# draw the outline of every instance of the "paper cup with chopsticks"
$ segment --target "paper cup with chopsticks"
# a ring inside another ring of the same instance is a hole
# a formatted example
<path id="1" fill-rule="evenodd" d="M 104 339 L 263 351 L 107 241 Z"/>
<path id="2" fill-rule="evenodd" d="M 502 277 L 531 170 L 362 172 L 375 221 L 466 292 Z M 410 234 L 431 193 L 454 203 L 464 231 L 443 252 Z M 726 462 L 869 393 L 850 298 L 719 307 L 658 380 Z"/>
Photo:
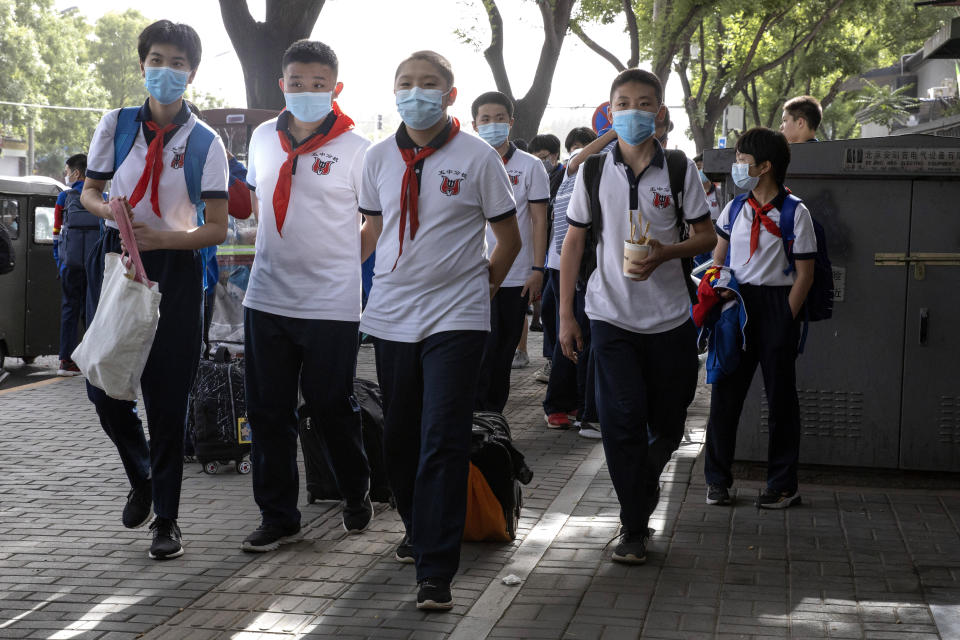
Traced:
<path id="1" fill-rule="evenodd" d="M 640 262 L 649 255 L 651 248 L 647 243 L 650 224 L 648 221 L 642 232 L 641 231 L 643 221 L 641 213 L 637 211 L 637 222 L 634 223 L 633 210 L 628 213 L 630 224 L 630 238 L 624 241 L 623 276 L 638 281 L 647 280 L 646 276 L 639 276 L 634 273 L 630 273 L 629 270 L 636 267 L 636 263 Z"/>

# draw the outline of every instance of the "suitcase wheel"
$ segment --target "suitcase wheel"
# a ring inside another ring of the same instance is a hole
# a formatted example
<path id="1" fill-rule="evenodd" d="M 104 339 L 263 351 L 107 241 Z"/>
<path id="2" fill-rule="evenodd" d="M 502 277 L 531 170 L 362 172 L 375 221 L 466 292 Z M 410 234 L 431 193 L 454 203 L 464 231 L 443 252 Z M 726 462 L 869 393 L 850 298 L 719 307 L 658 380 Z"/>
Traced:
<path id="1" fill-rule="evenodd" d="M 316 500 L 315 496 L 308 490 L 306 495 L 306 499 L 308 504 L 313 504 L 317 501 Z"/>
<path id="2" fill-rule="evenodd" d="M 203 467 L 204 472 L 211 475 L 217 474 L 220 468 L 220 463 L 216 461 L 209 461 L 204 464 Z"/>
<path id="3" fill-rule="evenodd" d="M 236 463 L 236 471 L 241 474 L 249 474 L 252 468 L 251 462 L 246 460 L 242 460 Z"/>

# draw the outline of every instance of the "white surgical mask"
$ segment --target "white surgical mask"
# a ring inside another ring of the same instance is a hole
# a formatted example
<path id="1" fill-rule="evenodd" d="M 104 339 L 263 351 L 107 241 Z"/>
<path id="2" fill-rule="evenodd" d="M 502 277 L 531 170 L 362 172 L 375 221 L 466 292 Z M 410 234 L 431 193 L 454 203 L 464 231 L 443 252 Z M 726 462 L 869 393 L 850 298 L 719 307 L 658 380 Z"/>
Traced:
<path id="1" fill-rule="evenodd" d="M 738 187 L 743 189 L 750 190 L 754 189 L 759 182 L 759 176 L 749 176 L 749 170 L 750 164 L 744 163 L 734 163 L 731 167 L 731 175 L 733 180 Z"/>

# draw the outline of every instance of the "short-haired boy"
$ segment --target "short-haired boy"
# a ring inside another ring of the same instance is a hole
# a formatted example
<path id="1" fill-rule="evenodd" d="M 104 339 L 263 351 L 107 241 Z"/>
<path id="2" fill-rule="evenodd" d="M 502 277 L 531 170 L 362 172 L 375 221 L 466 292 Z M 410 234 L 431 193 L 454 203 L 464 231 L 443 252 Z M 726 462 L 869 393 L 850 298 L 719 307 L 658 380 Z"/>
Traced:
<path id="1" fill-rule="evenodd" d="M 80 201 L 87 165 L 87 154 L 79 153 L 71 156 L 66 160 L 64 181 L 70 188 L 58 194 L 54 215 L 53 241 L 54 257 L 58 265 L 62 294 L 58 376 L 80 376 L 80 370 L 70 357 L 78 343 L 80 318 L 84 316 L 88 288 L 85 266 L 88 259 L 93 253 L 100 235 L 100 218 L 86 211 Z"/>
<path id="2" fill-rule="evenodd" d="M 260 208 L 255 257 L 244 301 L 246 407 L 252 432 L 253 491 L 263 522 L 242 543 L 243 551 L 265 552 L 298 538 L 301 514 L 297 508 L 299 485 L 297 462 L 298 388 L 302 393 L 307 411 L 324 442 L 330 465 L 343 501 L 342 522 L 348 534 L 365 531 L 373 515 L 369 492 L 369 467 L 362 443 L 360 415 L 353 394 L 361 303 L 361 247 L 358 205 L 363 157 L 371 142 L 354 131 L 354 123 L 334 102 L 344 86 L 338 80 L 338 58 L 325 43 L 300 39 L 289 46 L 282 59 L 280 85 L 287 107 L 278 117 L 262 123 L 251 136 L 246 179 Z"/>
<path id="3" fill-rule="evenodd" d="M 802 202 L 795 202 L 794 225 L 795 238 L 788 257 L 780 231 L 781 212 L 791 196 L 783 186 L 790 159 L 790 146 L 782 134 L 766 128 L 754 128 L 744 133 L 736 143 L 736 163 L 732 167 L 733 179 L 739 188 L 749 190 L 749 196 L 731 226 L 730 219 L 732 202 L 727 204 L 716 223 L 719 238 L 714 254 L 714 264 L 728 264 L 736 278 L 748 318 L 745 328 L 745 344 L 735 371 L 713 384 L 705 450 L 706 503 L 714 505 L 730 504 L 729 488 L 733 482 L 731 470 L 735 450 L 737 429 L 743 404 L 758 364 L 761 368 L 769 411 L 769 436 L 767 486 L 758 499 L 758 507 L 781 509 L 800 502 L 797 473 L 801 430 L 796 386 L 795 363 L 800 335 L 798 316 L 811 286 L 817 245 L 810 213 Z"/>
<path id="4" fill-rule="evenodd" d="M 539 300 L 542 291 L 547 237 L 547 205 L 550 199 L 550 185 L 546 170 L 538 158 L 517 148 L 508 138 L 513 124 L 513 102 L 505 95 L 494 90 L 481 95 L 472 103 L 473 126 L 478 133 L 500 156 L 513 188 L 517 211 L 516 218 L 522 240 L 522 247 L 509 272 L 491 302 L 490 332 L 487 338 L 481 365 L 476 404 L 476 410 L 502 412 L 509 398 L 511 367 L 524 327 L 528 302 Z M 486 238 L 488 255 L 495 249 L 497 239 L 489 227 Z"/>
<path id="5" fill-rule="evenodd" d="M 499 154 L 481 139 L 461 133 L 459 121 L 446 115 L 457 94 L 449 61 L 433 51 L 419 51 L 401 62 L 395 74 L 394 92 L 402 123 L 395 134 L 369 148 L 364 161 L 359 211 L 366 217 L 362 232 L 364 256 L 376 244 L 376 268 L 371 293 L 361 318 L 360 330 L 375 337 L 376 359 L 384 406 L 384 451 L 387 474 L 407 534 L 395 553 L 400 562 L 415 562 L 418 583 L 417 608 L 449 610 L 453 605 L 449 584 L 457 569 L 464 526 L 473 411 L 481 356 L 490 322 L 490 299 L 508 273 L 521 245 L 512 186 Z M 487 223 L 498 242 L 487 260 L 482 252 Z"/>
<path id="6" fill-rule="evenodd" d="M 820 103 L 814 96 L 804 95 L 795 97 L 787 101 L 784 106 L 781 120 L 780 131 L 786 138 L 789 143 L 817 142 L 816 132 L 822 120 L 822 108 Z"/>
<path id="7" fill-rule="evenodd" d="M 102 201 L 106 180 L 112 180 L 111 195 L 127 206 L 148 278 L 158 283 L 161 294 L 159 326 L 140 382 L 151 441 L 147 444 L 135 402 L 114 399 L 87 383 L 88 396 L 95 405 L 102 426 L 117 448 L 131 486 L 123 513 L 123 525 L 133 529 L 144 525 L 155 511 L 150 557 L 157 560 L 177 557 L 184 553 L 177 521 L 183 467 L 184 433 L 188 396 L 201 351 L 202 264 L 197 250 L 224 242 L 227 226 L 227 159 L 221 139 L 193 114 L 181 96 L 195 75 L 202 55 L 198 33 L 188 25 L 161 20 L 146 27 L 138 38 L 139 65 L 149 96 L 135 116 L 136 132 L 119 167 L 115 161 L 115 137 L 123 110 L 109 111 L 100 121 L 89 148 L 87 175 L 81 200 L 86 210 L 108 221 L 88 271 L 91 308 L 99 301 L 106 252 L 121 253 L 120 237 L 109 204 Z M 203 133 L 210 141 L 202 166 L 198 195 L 204 204 L 204 224 L 198 224 L 198 207 L 189 194 L 184 166 L 188 140 Z"/>
<path id="8" fill-rule="evenodd" d="M 590 320 L 593 356 L 596 360 L 596 390 L 603 445 L 611 478 L 621 506 L 622 539 L 613 552 L 613 561 L 631 564 L 645 563 L 649 517 L 659 498 L 659 475 L 682 439 L 687 409 L 695 394 L 698 366 L 695 328 L 690 317 L 690 298 L 680 258 L 700 254 L 714 247 L 715 236 L 695 165 L 688 159 L 683 190 L 684 221 L 694 229 L 690 238 L 680 241 L 680 228 L 664 151 L 654 136 L 656 124 L 664 118 L 663 87 L 654 73 L 632 68 L 615 77 L 610 96 L 613 127 L 619 139 L 612 151 L 602 156 L 604 164 L 598 188 L 602 229 L 597 246 L 597 265 L 587 282 L 586 313 Z M 561 254 L 561 294 L 560 339 L 565 356 L 576 360 L 581 347 L 581 330 L 574 317 L 574 291 L 586 238 L 586 228 L 594 223 L 588 187 L 580 170 L 567 212 L 569 226 Z M 647 238 L 649 253 L 643 260 L 630 259 L 625 275 L 625 241 L 639 239 L 638 231 Z"/>

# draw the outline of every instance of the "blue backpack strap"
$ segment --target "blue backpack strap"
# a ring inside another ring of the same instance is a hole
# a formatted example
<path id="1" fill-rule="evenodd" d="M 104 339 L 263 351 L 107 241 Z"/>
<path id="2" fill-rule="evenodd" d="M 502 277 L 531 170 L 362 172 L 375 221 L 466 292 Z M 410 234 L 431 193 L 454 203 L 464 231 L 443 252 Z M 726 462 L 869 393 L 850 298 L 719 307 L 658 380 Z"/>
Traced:
<path id="1" fill-rule="evenodd" d="M 792 248 L 795 238 L 795 214 L 797 206 L 801 201 L 800 199 L 790 193 L 786 198 L 780 212 L 779 228 L 780 228 L 784 249 L 788 262 L 788 268 L 784 271 L 784 275 L 788 275 L 795 270 Z"/>
<path id="2" fill-rule="evenodd" d="M 140 109 L 139 107 L 125 107 L 120 110 L 114 135 L 114 163 L 113 170 L 116 171 L 125 159 L 130 151 L 141 128 L 141 123 L 136 119 Z"/>
<path id="3" fill-rule="evenodd" d="M 198 120 L 188 138 L 184 156 L 184 175 L 190 200 L 196 205 L 201 205 L 201 188 L 203 171 L 209 148 L 216 135 L 208 125 Z"/>
<path id="4" fill-rule="evenodd" d="M 204 211 L 205 207 L 201 197 L 202 193 L 202 181 L 203 171 L 209 148 L 215 137 L 215 132 L 207 125 L 201 121 L 197 120 L 187 140 L 184 156 L 184 176 L 190 201 L 194 204 L 197 210 L 197 221 L 199 225 L 204 224 Z M 212 288 L 218 280 L 219 271 L 216 259 L 217 246 L 210 246 L 200 250 L 204 278 L 203 286 L 205 290 L 212 294 Z"/>
<path id="5" fill-rule="evenodd" d="M 728 228 L 725 230 L 732 234 L 734 224 L 744 205 L 749 196 L 749 193 L 735 196 L 731 203 L 728 215 Z M 725 266 L 730 266 L 730 247 L 728 246 L 727 252 L 725 258 Z"/>

